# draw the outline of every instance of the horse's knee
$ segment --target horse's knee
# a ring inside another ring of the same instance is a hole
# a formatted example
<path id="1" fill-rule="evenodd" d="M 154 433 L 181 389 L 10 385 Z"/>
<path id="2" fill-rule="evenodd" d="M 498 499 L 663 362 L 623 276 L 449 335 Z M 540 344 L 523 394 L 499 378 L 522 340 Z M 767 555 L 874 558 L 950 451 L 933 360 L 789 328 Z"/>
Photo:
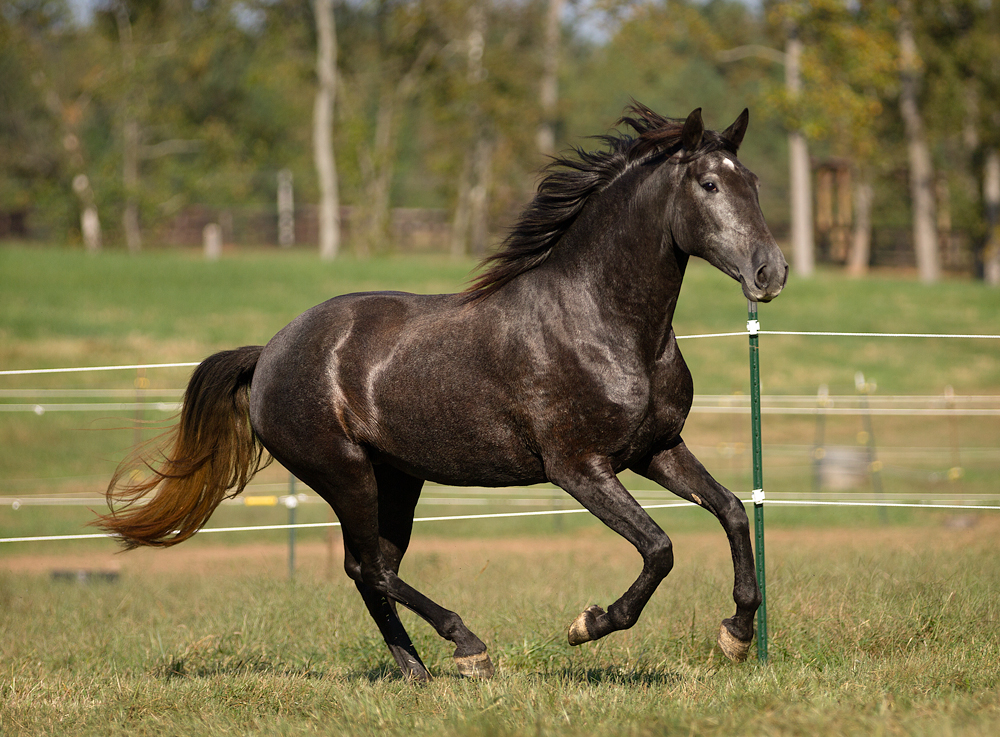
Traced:
<path id="1" fill-rule="evenodd" d="M 735 495 L 729 493 L 725 506 L 721 509 L 719 514 L 720 520 L 724 522 L 729 533 L 735 536 L 741 537 L 745 535 L 748 536 L 750 528 L 749 518 L 744 505 Z"/>
<path id="2" fill-rule="evenodd" d="M 645 565 L 652 571 L 662 579 L 666 577 L 672 569 L 674 561 L 674 557 L 671 540 L 665 537 L 656 543 L 651 550 L 647 551 L 644 558 Z"/>

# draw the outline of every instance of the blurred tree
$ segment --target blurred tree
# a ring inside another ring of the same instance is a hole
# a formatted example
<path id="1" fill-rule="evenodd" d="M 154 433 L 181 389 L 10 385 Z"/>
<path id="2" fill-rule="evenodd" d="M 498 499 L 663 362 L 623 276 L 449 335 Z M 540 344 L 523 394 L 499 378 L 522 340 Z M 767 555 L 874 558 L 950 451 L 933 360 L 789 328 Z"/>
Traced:
<path id="1" fill-rule="evenodd" d="M 374 106 L 373 120 L 362 112 L 363 124 L 369 131 L 368 141 L 356 148 L 363 182 L 363 193 L 360 208 L 363 215 L 355 247 L 364 256 L 383 248 L 389 240 L 389 219 L 392 189 L 399 153 L 401 122 L 418 94 L 424 89 L 425 76 L 448 42 L 442 17 L 447 15 L 447 2 L 400 0 L 377 0 L 371 9 L 369 46 L 364 64 L 352 63 L 345 72 L 350 77 L 344 82 L 351 87 L 355 105 Z"/>
<path id="2" fill-rule="evenodd" d="M 1000 279 L 1000 262 L 995 240 L 997 187 L 993 175 L 1000 146 L 1000 5 L 994 0 L 949 0 L 944 2 L 914 4 L 912 8 L 913 26 L 921 48 L 925 86 L 923 98 L 929 135 L 941 161 L 945 164 L 937 180 L 939 196 L 939 226 L 943 242 L 948 243 L 948 234 L 942 226 L 952 221 L 972 235 L 979 268 L 987 279 Z"/>
<path id="3" fill-rule="evenodd" d="M 336 32 L 332 0 L 314 0 L 317 32 L 317 87 L 314 114 L 313 148 L 320 188 L 320 222 L 319 226 L 320 256 L 325 260 L 333 260 L 338 252 L 340 235 L 339 198 L 334 152 L 331 131 L 336 87 Z"/>
<path id="4" fill-rule="evenodd" d="M 632 97 L 677 118 L 700 106 L 711 124 L 721 128 L 749 105 L 754 124 L 740 155 L 762 177 L 761 203 L 780 234 L 791 193 L 805 193 L 804 185 L 789 186 L 788 131 L 800 131 L 816 161 L 841 173 L 840 192 L 850 183 L 855 197 L 834 200 L 853 215 L 854 236 L 846 257 L 852 273 L 863 273 L 870 259 L 872 227 L 905 226 L 912 210 L 905 185 L 907 126 L 915 102 L 929 159 L 937 160 L 928 194 L 939 206 L 929 222 L 953 255 L 964 242 L 948 238 L 953 227 L 971 235 L 984 275 L 1000 274 L 998 166 L 1000 147 L 1000 11 L 995 0 L 767 0 L 573 0 L 495 0 L 113 0 L 100 0 L 89 17 L 71 14 L 65 0 L 7 0 L 0 13 L 0 207 L 9 222 L 31 222 L 91 244 L 156 240 L 175 216 L 196 204 L 216 218 L 227 211 L 274 206 L 277 172 L 291 170 L 298 202 L 319 203 L 330 187 L 311 156 L 322 58 L 336 63 L 337 102 L 329 125 L 342 201 L 355 206 L 351 242 L 363 253 L 386 247 L 391 206 L 451 208 L 454 252 L 486 250 L 489 231 L 510 220 L 533 191 L 531 174 L 545 162 L 538 149 L 539 133 L 552 152 L 609 128 Z M 329 1 L 335 14 L 336 50 L 329 47 L 316 20 Z M 901 65 L 904 16 L 920 59 Z M 782 64 L 733 63 L 722 60 L 750 53 Z M 800 89 L 781 73 L 797 55 Z M 821 175 L 826 212 L 829 174 Z"/>
<path id="5" fill-rule="evenodd" d="M 895 45 L 884 5 L 850 3 L 843 0 L 817 0 L 809 3 L 783 3 L 772 8 L 772 22 L 781 27 L 794 23 L 801 38 L 801 86 L 795 98 L 788 95 L 788 89 L 773 91 L 771 99 L 775 107 L 816 146 L 821 155 L 830 159 L 842 174 L 838 186 L 846 188 L 848 176 L 854 193 L 842 191 L 836 220 L 845 226 L 853 220 L 854 227 L 847 253 L 848 270 L 855 275 L 866 273 L 870 256 L 873 192 L 872 178 L 884 165 L 885 126 L 879 123 L 884 111 L 884 101 L 895 83 L 896 62 L 893 52 Z M 824 213 L 824 220 L 830 220 L 830 213 Z"/>
<path id="6" fill-rule="evenodd" d="M 555 152 L 558 94 L 558 79 L 564 0 L 547 0 L 544 31 L 544 44 L 542 48 L 542 73 L 539 86 L 539 102 L 541 121 L 537 135 L 538 150 L 545 156 L 553 156 Z"/>
<path id="7" fill-rule="evenodd" d="M 6 4 L 0 13 L 0 232 L 21 237 L 28 235 L 28 223 L 33 211 L 38 214 L 40 202 L 49 201 L 57 195 L 59 183 L 64 176 L 62 169 L 64 147 L 61 140 L 62 126 L 47 101 L 58 89 L 48 69 L 51 50 L 55 47 L 69 16 L 65 3 L 42 0 L 18 0 Z"/>
<path id="8" fill-rule="evenodd" d="M 463 48 L 466 58 L 466 84 L 467 116 L 472 128 L 470 140 L 466 142 L 464 159 L 457 187 L 456 203 L 451 223 L 449 251 L 455 257 L 461 257 L 471 252 L 481 254 L 485 252 L 488 229 L 487 210 L 493 142 L 492 126 L 485 116 L 483 101 L 483 83 L 488 74 L 484 61 L 487 19 L 483 1 L 470 4 L 467 15 L 468 33 Z"/>
<path id="9" fill-rule="evenodd" d="M 940 258 L 936 219 L 934 168 L 920 101 L 923 73 L 923 66 L 916 40 L 912 5 L 909 0 L 899 0 L 898 9 L 897 34 L 899 49 L 900 85 L 899 104 L 907 138 L 914 246 L 920 279 L 927 284 L 940 279 Z"/>

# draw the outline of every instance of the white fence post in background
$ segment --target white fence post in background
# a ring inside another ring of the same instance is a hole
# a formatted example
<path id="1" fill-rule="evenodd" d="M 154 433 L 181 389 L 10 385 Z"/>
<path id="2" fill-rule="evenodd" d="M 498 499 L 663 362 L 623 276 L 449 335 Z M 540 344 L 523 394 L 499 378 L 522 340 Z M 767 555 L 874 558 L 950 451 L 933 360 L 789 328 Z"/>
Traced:
<path id="1" fill-rule="evenodd" d="M 216 261 L 221 257 L 222 251 L 222 231 L 221 226 L 217 223 L 210 223 L 203 228 L 203 241 L 205 258 L 210 261 Z"/>
<path id="2" fill-rule="evenodd" d="M 286 168 L 279 171 L 277 176 L 278 184 L 277 198 L 278 216 L 278 237 L 279 247 L 288 248 L 294 245 L 295 239 L 293 180 L 293 174 L 291 170 Z"/>

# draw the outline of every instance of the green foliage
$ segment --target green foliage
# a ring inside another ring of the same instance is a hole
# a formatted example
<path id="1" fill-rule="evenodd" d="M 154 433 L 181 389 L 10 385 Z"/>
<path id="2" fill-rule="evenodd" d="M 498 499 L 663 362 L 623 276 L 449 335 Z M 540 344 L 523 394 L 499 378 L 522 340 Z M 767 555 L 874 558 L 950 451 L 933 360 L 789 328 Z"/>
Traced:
<path id="1" fill-rule="evenodd" d="M 0 211 L 27 217 L 31 236 L 79 241 L 79 203 L 71 182 L 85 173 L 94 193 L 107 245 L 119 242 L 125 200 L 137 196 L 143 227 L 154 241 L 177 214 L 192 206 L 221 209 L 274 207 L 277 171 L 291 169 L 299 207 L 319 197 L 311 150 L 315 41 L 311 4 L 305 0 L 212 0 L 188 5 L 148 0 L 125 0 L 125 17 L 115 13 L 116 4 L 99 4 L 91 16 L 76 21 L 65 0 L 17 0 L 0 14 Z M 805 131 L 815 157 L 847 159 L 876 185 L 876 226 L 905 226 L 908 200 L 897 179 L 906 154 L 896 100 L 898 90 L 897 3 L 777 0 L 756 5 L 735 0 L 644 0 L 573 5 L 564 18 L 559 76 L 558 146 L 587 145 L 583 137 L 606 132 L 632 97 L 677 118 L 700 106 L 721 127 L 749 105 L 754 121 L 743 155 L 763 181 L 762 204 L 780 234 L 788 217 L 784 132 L 791 125 Z M 338 53 L 335 141 L 341 200 L 362 213 L 349 238 L 365 237 L 367 253 L 388 250 L 388 206 L 455 208 L 472 152 L 483 139 L 490 145 L 489 212 L 491 229 L 498 234 L 530 194 L 535 173 L 545 162 L 536 150 L 546 2 L 429 0 L 422 2 L 337 2 Z M 975 240 L 985 234 L 978 180 L 983 148 L 998 145 L 997 3 L 962 1 L 914 3 L 914 20 L 925 82 L 921 102 L 939 166 L 947 172 L 952 223 Z M 794 99 L 786 91 L 782 66 L 773 62 L 785 43 L 792 23 L 804 39 L 803 92 Z M 140 187 L 129 194 L 123 182 L 124 131 L 129 120 L 140 130 Z M 481 72 L 470 77 L 470 45 L 478 10 L 483 18 Z M 768 47 L 771 59 L 720 60 L 724 51 Z"/>

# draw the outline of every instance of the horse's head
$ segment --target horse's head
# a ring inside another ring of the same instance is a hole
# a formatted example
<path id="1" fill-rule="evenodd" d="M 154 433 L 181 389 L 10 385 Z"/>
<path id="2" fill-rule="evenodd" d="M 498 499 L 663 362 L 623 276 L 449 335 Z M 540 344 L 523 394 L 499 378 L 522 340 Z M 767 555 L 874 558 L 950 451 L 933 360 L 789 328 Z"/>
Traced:
<path id="1" fill-rule="evenodd" d="M 691 113 L 684 123 L 681 149 L 672 156 L 672 176 L 675 180 L 673 207 L 669 208 L 668 227 L 677 246 L 687 253 L 703 258 L 741 283 L 745 295 L 750 301 L 767 302 L 777 296 L 786 282 L 788 266 L 763 217 L 758 200 L 758 178 L 737 160 L 736 153 L 746 130 L 749 114 L 746 109 L 729 128 L 720 133 L 706 133 L 699 108 Z M 704 146 L 705 135 L 720 138 L 715 146 Z"/>

